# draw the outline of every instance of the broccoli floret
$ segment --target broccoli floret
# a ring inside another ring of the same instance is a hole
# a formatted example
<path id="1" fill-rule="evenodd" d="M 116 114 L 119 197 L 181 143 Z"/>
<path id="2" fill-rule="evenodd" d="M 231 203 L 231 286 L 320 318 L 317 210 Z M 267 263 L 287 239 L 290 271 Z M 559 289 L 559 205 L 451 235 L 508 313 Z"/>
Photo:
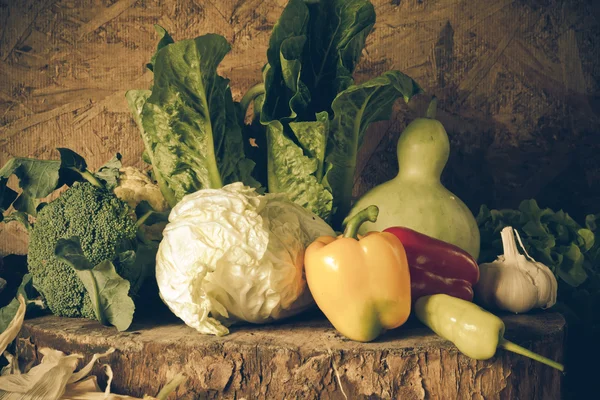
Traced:
<path id="1" fill-rule="evenodd" d="M 105 260 L 113 261 L 117 272 L 125 279 L 136 277 L 136 272 L 121 267 L 115 257 L 124 250 L 135 250 L 137 228 L 133 210 L 111 192 L 86 182 L 75 184 L 60 196 L 41 209 L 31 231 L 28 253 L 28 264 L 35 288 L 41 293 L 53 314 L 68 317 L 80 317 L 96 319 L 90 298 L 85 288 L 72 267 L 57 259 L 54 252 L 58 240 L 75 236 L 79 237 L 83 252 L 92 265 L 96 265 Z"/>

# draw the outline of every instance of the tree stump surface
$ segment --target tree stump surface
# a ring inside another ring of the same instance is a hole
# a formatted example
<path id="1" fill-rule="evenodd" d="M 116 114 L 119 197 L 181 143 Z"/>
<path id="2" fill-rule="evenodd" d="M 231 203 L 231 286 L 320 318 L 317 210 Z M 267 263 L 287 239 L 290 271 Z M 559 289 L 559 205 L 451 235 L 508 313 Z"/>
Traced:
<path id="1" fill-rule="evenodd" d="M 97 363 L 93 370 L 102 385 L 106 380 L 101 364 L 109 363 L 114 371 L 113 392 L 140 396 L 157 394 L 161 387 L 177 373 L 185 373 L 189 378 L 169 399 L 400 399 L 404 400 L 429 399 L 560 399 L 562 374 L 558 371 L 522 356 L 499 350 L 495 357 L 487 361 L 475 361 L 463 355 L 449 342 L 437 336 L 417 321 L 412 319 L 402 327 L 387 333 L 372 343 L 353 342 L 339 335 L 322 315 L 313 313 L 274 324 L 261 326 L 248 325 L 232 327 L 231 334 L 224 337 L 203 336 L 171 316 L 148 322 L 138 321 L 126 332 L 118 332 L 113 328 L 101 326 L 95 321 L 47 316 L 26 320 L 17 342 L 17 348 L 22 364 L 41 359 L 40 348 L 49 347 L 66 352 L 84 354 L 86 363 L 93 353 L 115 348 L 116 352 Z M 506 338 L 554 360 L 563 361 L 563 345 L 565 334 L 565 321 L 559 313 L 541 312 L 528 315 L 502 315 L 506 328 Z"/>

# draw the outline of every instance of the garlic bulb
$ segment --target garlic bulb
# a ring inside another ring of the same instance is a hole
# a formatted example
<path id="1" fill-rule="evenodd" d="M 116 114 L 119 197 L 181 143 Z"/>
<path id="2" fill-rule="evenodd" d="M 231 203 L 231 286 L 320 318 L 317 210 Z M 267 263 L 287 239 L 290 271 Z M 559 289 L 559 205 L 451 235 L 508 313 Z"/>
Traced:
<path id="1" fill-rule="evenodd" d="M 518 233 L 511 227 L 505 227 L 501 232 L 504 254 L 500 256 L 493 262 L 480 265 L 480 278 L 474 289 L 476 298 L 479 302 L 488 307 L 519 313 L 527 312 L 534 308 L 549 308 L 556 303 L 558 285 L 555 276 L 547 266 L 534 260 L 526 251 Z M 519 253 L 515 241 L 515 234 L 519 242 L 525 255 Z"/>

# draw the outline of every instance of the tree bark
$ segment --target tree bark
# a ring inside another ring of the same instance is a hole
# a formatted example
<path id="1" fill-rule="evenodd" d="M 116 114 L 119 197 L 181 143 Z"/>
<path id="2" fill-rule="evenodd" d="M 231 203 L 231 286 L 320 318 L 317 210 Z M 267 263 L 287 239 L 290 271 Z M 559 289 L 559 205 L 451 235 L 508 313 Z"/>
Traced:
<path id="1" fill-rule="evenodd" d="M 177 373 L 185 373 L 189 379 L 169 398 L 182 400 L 195 399 L 398 399 L 406 400 L 427 399 L 560 399 L 562 374 L 556 370 L 527 358 L 501 350 L 489 361 L 475 361 L 463 355 L 449 342 L 440 338 L 413 319 L 402 327 L 387 333 L 372 343 L 353 342 L 339 335 L 321 315 L 314 314 L 274 325 L 233 327 L 230 335 L 220 338 L 201 335 L 172 317 L 167 317 L 159 323 L 135 322 L 128 332 L 118 332 L 113 328 L 101 326 L 95 321 L 48 316 L 26 320 L 17 343 L 22 365 L 39 358 L 38 349 L 48 346 L 69 353 L 76 352 L 85 355 L 86 362 L 94 352 L 102 352 L 113 346 L 117 351 L 94 368 L 101 384 L 105 381 L 100 364 L 108 362 L 114 371 L 113 392 L 141 396 L 145 394 L 156 395 L 162 386 Z M 506 338 L 554 360 L 562 361 L 565 324 L 561 314 L 546 312 L 530 315 L 512 315 L 502 316 L 507 328 Z"/>

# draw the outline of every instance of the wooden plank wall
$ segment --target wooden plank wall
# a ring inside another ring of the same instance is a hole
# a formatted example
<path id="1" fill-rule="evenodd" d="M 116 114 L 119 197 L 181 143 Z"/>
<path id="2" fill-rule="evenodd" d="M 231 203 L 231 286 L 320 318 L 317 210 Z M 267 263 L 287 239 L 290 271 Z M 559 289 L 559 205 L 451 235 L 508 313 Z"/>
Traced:
<path id="1" fill-rule="evenodd" d="M 377 22 L 355 76 L 361 81 L 389 69 L 399 69 L 415 78 L 427 91 L 441 99 L 439 117 L 448 130 L 452 145 L 451 159 L 444 175 L 444 182 L 475 211 L 484 203 L 494 207 L 514 207 L 524 198 L 537 197 L 543 205 L 562 208 L 581 219 L 585 213 L 600 212 L 600 96 L 600 2 L 587 0 L 375 0 Z M 118 151 L 123 154 L 125 164 L 141 166 L 142 143 L 123 97 L 128 88 L 147 88 L 153 77 L 143 67 L 154 51 L 157 40 L 152 24 L 163 25 L 177 40 L 212 32 L 224 35 L 234 47 L 219 69 L 221 73 L 230 78 L 235 98 L 260 79 L 260 69 L 265 62 L 269 34 L 287 0 L 0 0 L 0 164 L 15 156 L 57 158 L 54 147 L 67 146 L 79 152 L 96 168 Z M 374 124 L 361 151 L 355 183 L 355 196 L 396 174 L 395 143 L 404 125 L 418 114 L 426 100 L 425 96 L 410 107 L 400 106 L 390 121 Z M 0 252 L 24 252 L 26 239 L 14 223 L 0 230 Z"/>

